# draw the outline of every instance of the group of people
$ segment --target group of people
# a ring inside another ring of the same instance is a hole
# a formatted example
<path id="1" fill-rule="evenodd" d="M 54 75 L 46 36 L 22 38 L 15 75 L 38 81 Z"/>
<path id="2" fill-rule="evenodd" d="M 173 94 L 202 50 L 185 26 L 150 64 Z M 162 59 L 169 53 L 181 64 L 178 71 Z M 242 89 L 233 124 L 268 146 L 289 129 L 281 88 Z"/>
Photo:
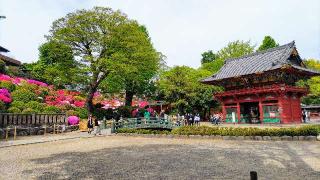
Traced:
<path id="1" fill-rule="evenodd" d="M 197 112 L 197 114 L 188 113 L 184 116 L 182 116 L 182 120 L 183 119 L 185 123 L 183 124 L 191 126 L 193 125 L 200 126 L 201 117 L 200 116 Z"/>

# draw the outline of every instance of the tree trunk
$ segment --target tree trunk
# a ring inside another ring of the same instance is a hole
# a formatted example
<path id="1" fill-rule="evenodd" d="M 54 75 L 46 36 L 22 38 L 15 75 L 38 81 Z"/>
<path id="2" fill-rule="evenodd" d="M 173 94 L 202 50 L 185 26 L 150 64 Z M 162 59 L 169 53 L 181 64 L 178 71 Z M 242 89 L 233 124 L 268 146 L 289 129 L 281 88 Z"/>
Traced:
<path id="1" fill-rule="evenodd" d="M 131 106 L 132 104 L 132 103 L 134 92 L 130 91 L 131 90 L 126 90 L 125 103 L 126 106 Z"/>
<path id="2" fill-rule="evenodd" d="M 90 86 L 88 92 L 86 102 L 87 109 L 90 115 L 91 114 L 94 112 L 93 100 L 94 94 L 96 92 L 97 88 L 98 87 Z"/>

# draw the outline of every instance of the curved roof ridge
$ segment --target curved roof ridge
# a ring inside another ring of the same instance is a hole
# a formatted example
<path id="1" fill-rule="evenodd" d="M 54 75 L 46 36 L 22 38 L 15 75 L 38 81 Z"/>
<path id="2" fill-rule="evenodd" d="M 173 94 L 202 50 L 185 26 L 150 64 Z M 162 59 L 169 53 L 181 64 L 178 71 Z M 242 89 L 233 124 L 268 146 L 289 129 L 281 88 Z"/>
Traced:
<path id="1" fill-rule="evenodd" d="M 295 46 L 295 41 L 292 41 L 292 42 L 276 47 L 267 49 L 262 51 L 258 51 L 250 54 L 235 58 L 226 59 L 225 62 L 226 63 L 236 60 L 237 60 L 253 56 L 266 53 L 269 52 L 270 52 L 281 49 L 287 47 L 291 48 Z"/>

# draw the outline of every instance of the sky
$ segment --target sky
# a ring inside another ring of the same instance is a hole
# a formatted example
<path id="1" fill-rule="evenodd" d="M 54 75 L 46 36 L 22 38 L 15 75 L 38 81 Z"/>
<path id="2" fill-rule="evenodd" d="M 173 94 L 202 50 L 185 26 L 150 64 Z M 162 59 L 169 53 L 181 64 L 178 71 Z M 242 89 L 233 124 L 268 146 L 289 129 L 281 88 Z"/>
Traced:
<path id="1" fill-rule="evenodd" d="M 110 7 L 115 10 L 120 10 L 133 19 L 146 26 L 155 48 L 167 56 L 167 62 L 168 66 L 185 65 L 196 68 L 200 66 L 201 53 L 208 50 L 218 51 L 232 41 L 239 40 L 249 41 L 258 47 L 266 35 L 270 35 L 281 45 L 295 40 L 300 56 L 305 59 L 312 58 L 320 59 L 320 0 L 314 0 L 235 0 L 99 0 L 0 0 L 0 15 L 5 15 L 6 19 L 0 19 L 0 45 L 12 51 L 7 54 L 23 62 L 35 62 L 38 58 L 38 47 L 47 40 L 44 37 L 49 31 L 53 21 L 65 15 L 78 9 L 89 9 L 95 6 Z"/>

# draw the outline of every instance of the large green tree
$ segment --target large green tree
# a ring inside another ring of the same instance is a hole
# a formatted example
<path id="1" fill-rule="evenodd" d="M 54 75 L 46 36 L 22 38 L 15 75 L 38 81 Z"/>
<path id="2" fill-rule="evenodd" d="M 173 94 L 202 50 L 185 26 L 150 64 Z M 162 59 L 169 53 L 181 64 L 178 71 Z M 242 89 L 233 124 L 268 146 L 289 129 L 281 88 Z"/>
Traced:
<path id="1" fill-rule="evenodd" d="M 196 111 L 199 112 L 204 111 L 208 109 L 212 100 L 212 96 L 213 92 L 219 90 L 219 88 L 212 86 L 201 84 L 199 81 L 205 77 L 211 76 L 211 72 L 204 70 L 198 70 L 185 66 L 176 66 L 171 69 L 162 73 L 158 82 L 159 87 L 161 91 L 164 95 L 164 99 L 168 102 L 172 103 L 173 106 L 181 113 Z"/>
<path id="2" fill-rule="evenodd" d="M 278 47 L 280 45 L 270 36 L 265 36 L 263 40 L 261 45 L 259 47 L 257 51 L 261 51 L 266 50 L 270 48 Z"/>
<path id="3" fill-rule="evenodd" d="M 47 37 L 51 40 L 57 41 L 70 47 L 73 51 L 74 59 L 83 65 L 87 75 L 87 82 L 86 87 L 87 97 L 86 102 L 89 112 L 93 112 L 94 108 L 92 102 L 94 94 L 100 87 L 101 83 L 111 74 L 119 74 L 136 76 L 136 72 L 143 70 L 137 67 L 140 64 L 146 64 L 145 60 L 149 57 L 156 58 L 157 54 L 153 48 L 149 39 L 141 29 L 141 27 L 136 21 L 128 19 L 127 16 L 119 11 L 114 11 L 110 8 L 96 7 L 89 10 L 79 10 L 75 12 L 67 14 L 66 16 L 55 21 L 52 26 L 50 33 Z"/>

